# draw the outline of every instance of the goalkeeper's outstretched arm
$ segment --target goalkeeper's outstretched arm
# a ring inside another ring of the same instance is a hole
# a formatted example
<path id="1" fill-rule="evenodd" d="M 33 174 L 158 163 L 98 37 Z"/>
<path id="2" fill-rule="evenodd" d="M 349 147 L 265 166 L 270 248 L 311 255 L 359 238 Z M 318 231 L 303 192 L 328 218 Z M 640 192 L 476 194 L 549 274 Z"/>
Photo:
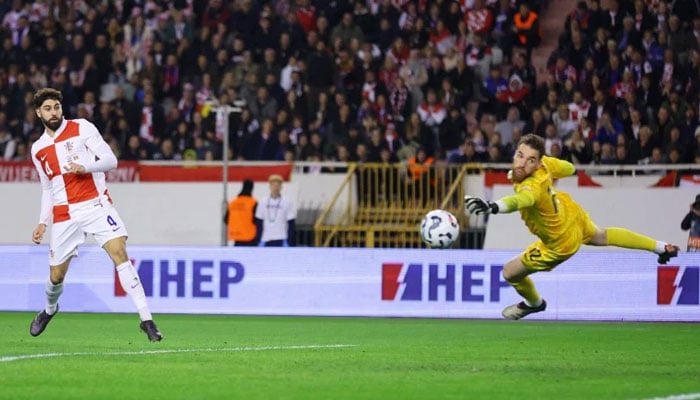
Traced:
<path id="1" fill-rule="evenodd" d="M 465 208 L 468 213 L 482 214 L 510 213 L 523 208 L 534 205 L 535 200 L 533 193 L 527 190 L 523 190 L 513 195 L 506 196 L 494 202 L 485 200 L 475 197 L 469 196 L 465 196 Z"/>
<path id="2" fill-rule="evenodd" d="M 535 202 L 535 196 L 531 191 L 527 190 L 522 190 L 515 194 L 503 197 L 495 202 L 499 208 L 499 213 L 510 213 L 518 210 L 524 208 L 532 206 Z"/>

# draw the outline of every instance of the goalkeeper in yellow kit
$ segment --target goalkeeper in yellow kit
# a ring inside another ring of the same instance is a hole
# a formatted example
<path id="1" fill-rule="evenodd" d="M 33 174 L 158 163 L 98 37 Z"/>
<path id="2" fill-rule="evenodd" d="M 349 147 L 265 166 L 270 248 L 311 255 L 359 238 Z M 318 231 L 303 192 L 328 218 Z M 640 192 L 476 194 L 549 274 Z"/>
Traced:
<path id="1" fill-rule="evenodd" d="M 465 206 L 467 211 L 478 214 L 510 213 L 518 210 L 529 231 L 539 238 L 520 255 L 507 262 L 504 267 L 503 276 L 525 300 L 505 308 L 502 313 L 505 318 L 515 320 L 546 309 L 546 302 L 538 293 L 529 275 L 539 271 L 549 271 L 575 254 L 582 244 L 598 246 L 612 246 L 651 251 L 659 255 L 658 262 L 664 264 L 677 255 L 680 248 L 622 228 L 610 227 L 602 229 L 596 226 L 585 210 L 566 193 L 555 190 L 552 180 L 573 175 L 575 171 L 574 164 L 545 155 L 544 139 L 533 134 L 527 134 L 521 138 L 513 158 L 512 170 L 509 175 L 514 183 L 515 194 L 504 197 L 494 202 L 486 201 L 475 197 L 465 196 Z"/>

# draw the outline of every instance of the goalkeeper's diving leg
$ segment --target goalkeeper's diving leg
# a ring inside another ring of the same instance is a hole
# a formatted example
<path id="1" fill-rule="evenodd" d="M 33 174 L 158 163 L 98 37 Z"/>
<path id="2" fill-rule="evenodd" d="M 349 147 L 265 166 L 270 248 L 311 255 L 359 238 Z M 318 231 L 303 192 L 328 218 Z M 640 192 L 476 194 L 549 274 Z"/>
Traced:
<path id="1" fill-rule="evenodd" d="M 538 293 L 533 281 L 528 275 L 532 272 L 527 270 L 522 260 L 527 253 L 521 254 L 508 261 L 504 267 L 503 274 L 504 279 L 517 291 L 520 296 L 524 298 L 524 301 L 506 307 L 502 312 L 503 317 L 507 319 L 516 320 L 520 319 L 530 314 L 540 312 L 546 309 L 546 302 Z"/>
<path id="2" fill-rule="evenodd" d="M 631 249 L 645 250 L 653 252 L 659 255 L 658 260 L 658 264 L 665 264 L 672 258 L 677 256 L 680 249 L 679 247 L 662 241 L 657 240 L 624 228 L 614 227 L 608 227 L 604 229 L 598 228 L 592 238 L 587 244 L 597 246 L 613 246 Z"/>

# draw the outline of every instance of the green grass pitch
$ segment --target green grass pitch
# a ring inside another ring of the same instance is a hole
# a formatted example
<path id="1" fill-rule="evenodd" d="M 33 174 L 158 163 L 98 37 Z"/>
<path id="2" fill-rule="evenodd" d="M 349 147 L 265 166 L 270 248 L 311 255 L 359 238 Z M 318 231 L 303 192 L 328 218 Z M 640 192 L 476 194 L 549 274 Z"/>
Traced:
<path id="1" fill-rule="evenodd" d="M 150 343 L 138 329 L 137 315 L 111 314 L 86 314 L 61 312 L 38 338 L 30 337 L 28 329 L 33 313 L 0 313 L 0 399 L 188 399 L 601 399 L 700 398 L 700 328 L 699 324 L 661 323 L 570 323 L 526 321 L 489 321 L 473 320 L 182 315 L 158 315 L 156 321 L 166 337 L 161 343 Z"/>

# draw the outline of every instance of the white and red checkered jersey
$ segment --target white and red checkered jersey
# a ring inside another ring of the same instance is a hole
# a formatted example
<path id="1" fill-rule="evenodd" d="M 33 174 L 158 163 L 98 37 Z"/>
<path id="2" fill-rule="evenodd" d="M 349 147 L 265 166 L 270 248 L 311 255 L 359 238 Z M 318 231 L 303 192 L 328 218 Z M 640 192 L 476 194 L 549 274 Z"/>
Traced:
<path id="1" fill-rule="evenodd" d="M 104 172 L 117 167 L 117 160 L 109 145 L 103 140 L 96 127 L 89 121 L 82 119 L 64 120 L 52 137 L 45 132 L 31 147 L 31 157 L 40 178 L 42 186 L 41 210 L 39 223 L 47 224 L 53 216 L 53 223 L 70 220 L 70 206 L 90 200 L 111 202 L 107 189 Z M 66 173 L 69 163 L 81 164 L 85 169 L 85 174 Z"/>
<path id="2" fill-rule="evenodd" d="M 572 102 L 568 104 L 569 114 L 571 120 L 578 124 L 580 123 L 581 119 L 588 117 L 588 113 L 590 109 L 590 103 L 584 100 L 579 104 Z"/>

